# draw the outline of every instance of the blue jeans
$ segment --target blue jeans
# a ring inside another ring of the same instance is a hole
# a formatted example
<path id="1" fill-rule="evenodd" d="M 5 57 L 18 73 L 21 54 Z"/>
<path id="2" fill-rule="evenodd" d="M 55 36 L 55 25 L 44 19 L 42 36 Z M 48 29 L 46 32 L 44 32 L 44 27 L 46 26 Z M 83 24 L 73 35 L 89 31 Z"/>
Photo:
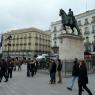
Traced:
<path id="1" fill-rule="evenodd" d="M 70 87 L 72 89 L 74 85 L 76 79 L 78 79 L 78 77 L 73 76 L 72 83 Z"/>
<path id="2" fill-rule="evenodd" d="M 56 80 L 56 76 L 54 75 L 57 73 L 53 72 L 51 73 L 50 74 L 51 82 L 52 82 Z"/>

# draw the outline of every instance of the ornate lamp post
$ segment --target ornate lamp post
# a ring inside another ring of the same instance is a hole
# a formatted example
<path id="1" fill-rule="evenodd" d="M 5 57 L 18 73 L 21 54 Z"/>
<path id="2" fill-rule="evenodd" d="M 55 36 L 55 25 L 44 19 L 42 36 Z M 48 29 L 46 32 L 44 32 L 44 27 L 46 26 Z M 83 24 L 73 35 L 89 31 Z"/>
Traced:
<path id="1" fill-rule="evenodd" d="M 9 51 L 10 49 L 12 36 L 10 34 L 7 38 L 8 42 L 8 57 L 11 57 L 9 55 Z"/>

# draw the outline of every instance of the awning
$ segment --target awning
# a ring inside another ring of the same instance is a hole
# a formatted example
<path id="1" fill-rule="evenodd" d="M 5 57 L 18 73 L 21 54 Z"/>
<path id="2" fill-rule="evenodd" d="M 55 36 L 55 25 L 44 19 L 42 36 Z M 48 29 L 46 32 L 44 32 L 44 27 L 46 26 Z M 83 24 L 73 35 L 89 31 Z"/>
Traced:
<path id="1" fill-rule="evenodd" d="M 95 52 L 90 52 L 91 55 L 95 55 Z"/>
<path id="2" fill-rule="evenodd" d="M 84 52 L 84 55 L 92 55 L 92 53 L 90 52 Z"/>

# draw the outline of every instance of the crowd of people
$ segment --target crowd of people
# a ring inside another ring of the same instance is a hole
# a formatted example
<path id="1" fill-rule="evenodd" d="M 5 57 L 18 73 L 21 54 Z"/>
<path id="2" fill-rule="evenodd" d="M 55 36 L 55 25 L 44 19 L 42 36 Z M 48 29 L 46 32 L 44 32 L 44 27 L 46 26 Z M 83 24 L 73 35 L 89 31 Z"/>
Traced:
<path id="1" fill-rule="evenodd" d="M 50 62 L 49 66 L 50 78 L 50 82 L 51 84 L 55 84 L 56 82 L 56 73 L 58 70 L 58 79 L 59 77 L 58 83 L 62 83 L 62 74 L 61 76 L 62 70 L 62 64 L 60 59 L 56 60 L 56 63 L 55 60 L 51 59 Z"/>
<path id="2" fill-rule="evenodd" d="M 28 58 L 28 60 L 27 61 L 21 60 L 17 59 L 19 58 L 13 59 L 15 58 L 10 58 L 6 60 L 5 59 L 1 59 L 0 62 L 0 82 L 1 82 L 3 77 L 5 78 L 5 82 L 8 82 L 8 79 L 11 78 L 12 78 L 13 74 L 12 76 L 12 72 L 16 70 L 16 67 L 18 67 L 18 71 L 21 71 L 21 65 L 24 63 L 28 64 L 27 65 L 27 77 L 30 77 L 36 75 L 37 70 L 39 67 L 39 62 L 35 59 L 37 58 L 30 59 L 32 58 Z M 77 78 L 78 82 L 78 89 L 79 89 L 78 93 L 80 93 L 77 95 L 82 95 L 82 93 L 85 89 L 87 91 L 89 95 L 93 95 L 89 88 L 87 87 L 88 81 L 88 76 L 87 71 L 86 64 L 84 60 L 79 61 L 77 58 L 75 58 L 74 63 L 72 70 L 72 75 L 73 79 L 72 80 L 72 84 L 66 88 L 71 91 L 72 91 L 74 84 L 74 83 Z M 50 63 L 47 65 L 49 65 L 48 67 L 50 75 L 50 84 L 56 84 L 56 72 L 58 75 L 58 79 L 57 83 L 62 83 L 62 63 L 60 59 L 55 60 L 51 59 L 50 59 L 48 63 Z"/>
<path id="3" fill-rule="evenodd" d="M 21 69 L 22 61 L 20 60 L 18 60 L 18 58 L 13 59 L 15 58 L 10 58 L 10 57 L 7 59 L 1 59 L 0 62 L 0 81 L 1 83 L 3 76 L 5 78 L 5 82 L 8 82 L 8 79 L 11 78 L 12 78 L 13 74 L 12 75 L 13 71 L 16 71 L 16 67 L 18 67 L 18 71 L 22 70 Z"/>
<path id="4" fill-rule="evenodd" d="M 72 91 L 74 84 L 74 83 L 77 78 L 78 82 L 78 95 L 82 95 L 82 93 L 85 89 L 87 91 L 89 95 L 93 95 L 89 88 L 87 87 L 88 81 L 88 76 L 87 72 L 86 63 L 84 60 L 80 60 L 80 61 L 76 58 L 75 58 L 72 70 L 72 75 L 73 79 L 72 80 L 72 84 L 68 87 L 66 88 L 71 91 Z M 55 84 L 56 82 L 56 72 L 58 72 L 58 79 L 59 77 L 58 83 L 62 83 L 62 73 L 61 75 L 62 71 L 62 64 L 60 59 L 56 60 L 56 61 L 51 59 L 50 62 L 49 68 L 50 74 L 50 84 Z"/>
<path id="5" fill-rule="evenodd" d="M 36 59 L 32 59 L 32 61 L 29 57 L 27 64 L 27 75 L 28 77 L 32 76 L 32 77 L 36 74 L 38 66 L 38 61 Z"/>
<path id="6" fill-rule="evenodd" d="M 88 81 L 88 76 L 87 71 L 86 64 L 84 60 L 78 61 L 78 60 L 76 57 L 75 59 L 72 71 L 72 75 L 73 77 L 71 86 L 67 87 L 68 91 L 69 89 L 71 92 L 74 85 L 75 80 L 78 79 L 78 87 L 79 91 L 78 92 L 79 94 L 77 95 L 82 95 L 82 93 L 85 89 L 87 91 L 89 95 L 93 95 L 89 88 L 87 87 Z"/>

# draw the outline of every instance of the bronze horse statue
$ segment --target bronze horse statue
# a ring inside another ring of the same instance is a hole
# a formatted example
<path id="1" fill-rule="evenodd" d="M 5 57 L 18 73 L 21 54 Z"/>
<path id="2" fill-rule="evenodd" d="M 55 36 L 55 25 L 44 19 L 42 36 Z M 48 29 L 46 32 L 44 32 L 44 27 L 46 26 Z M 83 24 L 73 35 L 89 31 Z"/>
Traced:
<path id="1" fill-rule="evenodd" d="M 73 17 L 69 17 L 63 9 L 60 9 L 59 16 L 61 16 L 62 20 L 61 20 L 63 28 L 66 32 L 67 34 L 66 26 L 69 26 L 72 30 L 72 35 L 74 32 L 74 28 L 76 28 L 79 36 L 80 34 L 81 36 L 81 33 L 76 20 L 74 16 Z M 72 21 L 69 21 L 70 20 Z"/>

